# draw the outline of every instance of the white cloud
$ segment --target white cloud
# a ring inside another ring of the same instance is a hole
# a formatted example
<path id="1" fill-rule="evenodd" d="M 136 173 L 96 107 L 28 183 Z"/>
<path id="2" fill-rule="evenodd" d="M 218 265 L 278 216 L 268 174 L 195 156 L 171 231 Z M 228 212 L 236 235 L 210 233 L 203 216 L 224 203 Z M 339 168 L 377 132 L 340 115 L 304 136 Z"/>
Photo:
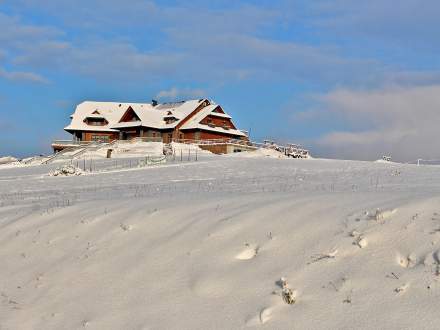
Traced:
<path id="1" fill-rule="evenodd" d="M 156 98 L 160 99 L 171 100 L 176 100 L 179 98 L 200 98 L 204 96 L 206 96 L 206 92 L 204 90 L 200 89 L 182 88 L 172 87 L 171 89 L 167 90 L 163 90 L 159 92 L 156 96 Z"/>
<path id="2" fill-rule="evenodd" d="M 273 41 L 260 32 L 283 23 L 281 11 L 249 5 L 233 6 L 221 9 L 197 8 L 197 17 L 203 17 L 203 29 L 198 20 L 194 20 L 195 9 L 189 5 L 160 6 L 154 3 L 136 0 L 134 4 L 140 17 L 136 24 L 142 24 L 137 29 L 145 34 L 162 35 L 161 39 L 146 47 L 144 43 L 137 45 L 136 35 L 127 35 L 127 31 L 111 24 L 113 33 L 110 37 L 100 26 L 109 26 L 111 21 L 121 21 L 119 17 L 132 17 L 121 14 L 121 10 L 132 10 L 132 6 L 121 5 L 118 1 L 95 0 L 86 5 L 92 8 L 103 8 L 103 12 L 94 9 L 82 14 L 83 7 L 76 7 L 69 10 L 60 10 L 71 6 L 68 1 L 49 1 L 41 3 L 47 10 L 74 16 L 76 24 L 79 17 L 88 22 L 88 14 L 93 13 L 93 22 L 107 22 L 86 28 L 86 35 L 76 40 L 59 28 L 29 24 L 16 17 L 0 14 L 0 24 L 7 32 L 0 36 L 3 45 L 9 52 L 8 63 L 32 71 L 43 68 L 53 70 L 58 70 L 101 80 L 116 79 L 130 79 L 147 82 L 152 77 L 166 79 L 170 76 L 181 83 L 194 82 L 223 84 L 227 81 L 281 79 L 291 81 L 308 81 L 313 80 L 346 82 L 375 72 L 370 61 L 344 58 L 333 49 L 284 40 Z M 32 8 L 42 2 L 31 0 L 22 0 L 23 4 Z M 80 31 L 82 26 L 75 26 Z M 366 63 L 371 67 L 366 70 Z"/>
<path id="3" fill-rule="evenodd" d="M 15 81 L 20 81 L 36 83 L 50 83 L 47 79 L 40 75 L 32 72 L 14 71 L 7 71 L 4 69 L 0 67 L 0 78 L 4 78 L 8 80 Z"/>
<path id="4" fill-rule="evenodd" d="M 437 144 L 439 137 L 440 107 L 440 84 L 431 86 L 396 88 L 387 88 L 371 91 L 338 90 L 329 93 L 320 99 L 323 105 L 333 118 L 329 125 L 333 124 L 338 120 L 351 129 L 337 131 L 327 134 L 316 141 L 316 146 L 323 155 L 355 159 L 376 159 L 383 154 L 391 154 L 396 160 L 407 161 L 414 160 L 418 158 L 440 159 L 440 150 Z"/>

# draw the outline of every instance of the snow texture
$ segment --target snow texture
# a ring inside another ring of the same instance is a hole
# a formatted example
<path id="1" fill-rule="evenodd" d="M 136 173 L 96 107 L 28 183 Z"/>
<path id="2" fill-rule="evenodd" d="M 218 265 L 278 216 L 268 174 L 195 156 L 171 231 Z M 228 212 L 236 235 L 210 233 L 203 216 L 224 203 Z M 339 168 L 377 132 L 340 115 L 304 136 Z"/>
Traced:
<path id="1" fill-rule="evenodd" d="M 0 168 L 0 329 L 287 329 L 438 329 L 440 288 L 440 167 L 346 161 L 232 157 L 211 155 L 193 162 L 86 175 L 50 177 L 46 174 L 57 165 Z"/>

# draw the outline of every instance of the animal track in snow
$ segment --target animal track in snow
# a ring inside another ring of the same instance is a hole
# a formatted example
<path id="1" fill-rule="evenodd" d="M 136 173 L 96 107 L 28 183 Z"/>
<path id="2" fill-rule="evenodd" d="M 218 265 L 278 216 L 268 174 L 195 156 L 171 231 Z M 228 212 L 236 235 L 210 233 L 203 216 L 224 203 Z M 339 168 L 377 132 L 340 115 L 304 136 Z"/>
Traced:
<path id="1" fill-rule="evenodd" d="M 409 287 L 409 283 L 407 283 L 403 284 L 403 285 L 396 288 L 395 289 L 394 291 L 399 294 L 400 293 L 404 293 Z"/>
<path id="2" fill-rule="evenodd" d="M 308 264 L 308 265 L 322 260 L 325 259 L 335 259 L 338 253 L 338 249 L 335 248 L 326 253 L 316 254 L 312 256 L 311 257 L 312 260 L 306 264 Z"/>
<path id="3" fill-rule="evenodd" d="M 430 266 L 434 275 L 439 276 L 440 276 L 440 251 L 435 251 L 434 253 L 430 254 L 429 254 L 425 257 L 424 262 L 423 262 L 425 266 Z"/>
<path id="4" fill-rule="evenodd" d="M 399 254 L 398 254 L 397 258 L 397 262 L 401 267 L 406 268 L 413 268 L 417 263 L 417 257 L 413 254 L 411 254 L 407 256 L 403 256 Z"/>
<path id="5" fill-rule="evenodd" d="M 264 324 L 271 320 L 273 316 L 274 307 L 263 307 L 257 315 L 253 317 L 246 322 L 246 326 L 253 327 Z"/>
<path id="6" fill-rule="evenodd" d="M 269 321 L 272 317 L 273 308 L 269 307 L 267 308 L 263 308 L 260 312 L 259 317 L 261 324 L 263 324 Z"/>
<path id="7" fill-rule="evenodd" d="M 257 255 L 259 251 L 259 246 L 252 246 L 248 244 L 246 244 L 246 248 L 234 257 L 239 260 L 248 260 L 252 259 L 257 256 Z"/>
<path id="8" fill-rule="evenodd" d="M 120 228 L 124 231 L 130 231 L 132 228 L 132 226 L 127 224 L 122 224 L 124 223 L 120 224 Z"/>
<path id="9" fill-rule="evenodd" d="M 328 285 L 324 285 L 323 288 L 331 288 L 335 290 L 336 292 L 345 291 L 346 287 L 347 289 L 347 284 L 349 283 L 349 279 L 345 276 L 343 276 L 341 277 L 336 279 L 329 282 Z"/>
<path id="10" fill-rule="evenodd" d="M 356 245 L 361 249 L 367 247 L 368 243 L 368 241 L 366 237 L 361 233 L 355 230 L 353 230 L 350 234 L 351 237 L 355 238 L 353 244 Z"/>
<path id="11" fill-rule="evenodd" d="M 368 243 L 367 237 L 366 239 L 363 235 L 360 235 L 355 241 L 354 243 L 360 248 L 362 249 L 363 248 L 367 247 Z"/>
<path id="12" fill-rule="evenodd" d="M 383 221 L 393 216 L 397 211 L 397 209 L 383 210 L 377 209 L 376 212 L 372 218 L 377 221 Z"/>

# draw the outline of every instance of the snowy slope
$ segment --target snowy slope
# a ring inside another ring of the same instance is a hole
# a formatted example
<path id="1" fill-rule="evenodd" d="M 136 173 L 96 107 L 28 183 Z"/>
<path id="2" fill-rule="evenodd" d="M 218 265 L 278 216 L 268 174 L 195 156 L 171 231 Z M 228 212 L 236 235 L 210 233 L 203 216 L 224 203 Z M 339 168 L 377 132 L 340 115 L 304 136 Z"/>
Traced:
<path id="1" fill-rule="evenodd" d="M 72 177 L 49 177 L 45 166 L 0 169 L 0 329 L 350 329 L 436 329 L 440 320 L 438 305 L 440 294 L 440 173 L 437 167 L 343 161 L 218 157 L 192 163 Z M 282 300 L 279 279 L 284 276 L 295 297 L 295 304 L 289 305 Z"/>

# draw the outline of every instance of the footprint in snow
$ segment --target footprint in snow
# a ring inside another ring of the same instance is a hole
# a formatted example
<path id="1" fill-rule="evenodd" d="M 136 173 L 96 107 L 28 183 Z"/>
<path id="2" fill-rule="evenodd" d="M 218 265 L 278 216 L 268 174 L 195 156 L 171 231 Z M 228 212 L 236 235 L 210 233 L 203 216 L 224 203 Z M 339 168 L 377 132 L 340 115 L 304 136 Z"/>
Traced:
<path id="1" fill-rule="evenodd" d="M 396 288 L 395 289 L 394 291 L 398 294 L 401 294 L 406 292 L 409 287 L 409 283 L 407 283 L 403 284 L 403 285 Z"/>
<path id="2" fill-rule="evenodd" d="M 259 246 L 255 245 L 246 244 L 246 248 L 234 257 L 239 260 L 248 260 L 252 259 L 257 256 L 257 255 L 259 251 Z"/>
<path id="3" fill-rule="evenodd" d="M 367 247 L 368 243 L 368 239 L 365 236 L 365 235 L 355 230 L 353 230 L 349 235 L 355 239 L 353 243 L 353 245 L 357 245 L 360 249 Z"/>
<path id="4" fill-rule="evenodd" d="M 397 263 L 403 268 L 413 268 L 417 263 L 417 259 L 416 255 L 412 253 L 413 254 L 407 255 L 409 256 L 404 256 L 400 254 L 397 255 Z"/>
<path id="5" fill-rule="evenodd" d="M 377 209 L 375 214 L 371 218 L 377 221 L 383 221 L 388 219 L 394 215 L 397 211 L 397 209 L 383 210 Z"/>
<path id="6" fill-rule="evenodd" d="M 269 307 L 265 308 L 263 308 L 260 312 L 259 317 L 261 324 L 263 324 L 269 321 L 272 317 L 273 308 Z"/>
<path id="7" fill-rule="evenodd" d="M 271 320 L 273 316 L 274 307 L 263 307 L 257 315 L 251 318 L 246 322 L 246 326 L 251 327 L 253 327 L 264 324 Z"/>
<path id="8" fill-rule="evenodd" d="M 124 231 L 130 231 L 132 228 L 132 226 L 127 224 L 120 224 L 120 228 Z"/>
<path id="9" fill-rule="evenodd" d="M 433 274 L 437 276 L 440 276 L 440 252 L 439 250 L 432 253 L 428 254 L 425 258 L 423 262 L 424 265 L 430 267 L 431 267 Z"/>

